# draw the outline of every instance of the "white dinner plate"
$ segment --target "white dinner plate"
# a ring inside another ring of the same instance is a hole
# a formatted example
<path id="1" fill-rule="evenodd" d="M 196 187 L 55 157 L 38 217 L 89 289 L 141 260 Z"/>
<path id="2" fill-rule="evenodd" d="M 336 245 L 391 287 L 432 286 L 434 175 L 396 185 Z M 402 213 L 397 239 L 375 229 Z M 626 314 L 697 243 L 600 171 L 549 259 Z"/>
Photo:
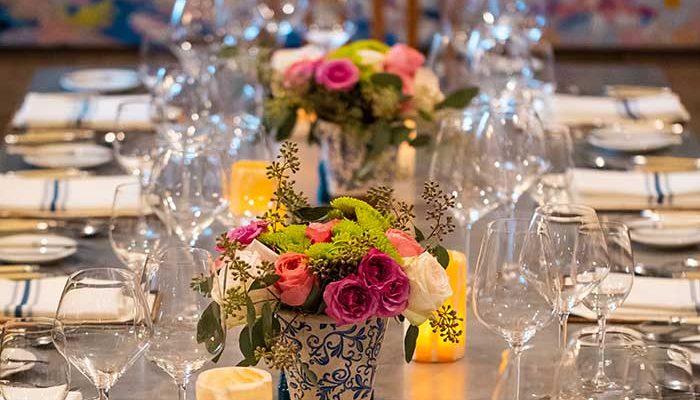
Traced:
<path id="1" fill-rule="evenodd" d="M 121 92 L 138 87 L 140 83 L 138 75 L 134 70 L 126 69 L 120 69 L 106 68 L 104 69 L 83 69 L 67 73 L 61 76 L 60 81 L 61 87 L 67 90 L 77 92 L 91 92 L 106 93 Z"/>
<path id="2" fill-rule="evenodd" d="M 29 370 L 33 368 L 37 359 L 35 354 L 27 350 L 19 348 L 8 348 L 3 350 L 1 356 L 3 359 L 22 360 L 22 361 L 10 361 L 6 363 L 3 363 L 3 370 L 0 374 L 0 378 L 5 378 L 13 374 Z M 21 362 L 26 360 L 28 362 Z"/>
<path id="3" fill-rule="evenodd" d="M 112 153 L 109 148 L 91 143 L 67 143 L 65 144 L 54 144 L 39 146 L 32 149 L 29 153 L 24 155 L 23 159 L 28 164 L 43 168 L 88 168 L 95 167 L 112 161 Z"/>
<path id="4" fill-rule="evenodd" d="M 70 238 L 56 235 L 44 234 L 19 234 L 0 238 L 0 260 L 11 263 L 46 263 L 66 258 L 76 253 L 78 245 L 76 241 Z"/>
<path id="5" fill-rule="evenodd" d="M 592 145 L 596 147 L 608 150 L 624 152 L 646 152 L 653 151 L 681 144 L 682 140 L 681 136 L 661 131 L 657 131 L 653 130 L 624 133 L 605 129 L 593 130 L 588 137 L 588 142 Z"/>
<path id="6" fill-rule="evenodd" d="M 670 249 L 675 248 L 680 248 L 692 246 L 700 244 L 700 227 L 662 227 L 654 227 L 635 229 L 630 230 L 630 237 L 632 241 L 652 247 L 666 248 Z"/>

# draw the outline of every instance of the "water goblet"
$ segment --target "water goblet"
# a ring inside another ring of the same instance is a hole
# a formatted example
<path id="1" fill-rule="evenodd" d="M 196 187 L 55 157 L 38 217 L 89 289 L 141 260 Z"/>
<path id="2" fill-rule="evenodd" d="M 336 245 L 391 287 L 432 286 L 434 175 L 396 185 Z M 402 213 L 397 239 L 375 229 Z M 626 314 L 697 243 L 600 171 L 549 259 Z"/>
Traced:
<path id="1" fill-rule="evenodd" d="M 63 328 L 63 339 L 59 341 L 54 338 L 54 342 L 63 356 L 97 388 L 99 400 L 107 400 L 111 389 L 122 375 L 148 348 L 152 334 L 152 324 L 147 301 L 134 273 L 122 268 L 94 268 L 76 272 L 69 277 L 61 295 L 56 313 L 56 320 Z"/>
<path id="2" fill-rule="evenodd" d="M 520 360 L 526 344 L 533 338 L 537 331 L 549 324 L 556 316 L 556 283 L 550 274 L 551 251 L 548 238 L 543 230 L 530 227 L 528 220 L 508 219 L 500 219 L 490 223 L 479 253 L 472 295 L 472 302 L 475 315 L 482 324 L 505 339 L 513 353 L 516 371 L 515 400 L 520 399 Z"/>

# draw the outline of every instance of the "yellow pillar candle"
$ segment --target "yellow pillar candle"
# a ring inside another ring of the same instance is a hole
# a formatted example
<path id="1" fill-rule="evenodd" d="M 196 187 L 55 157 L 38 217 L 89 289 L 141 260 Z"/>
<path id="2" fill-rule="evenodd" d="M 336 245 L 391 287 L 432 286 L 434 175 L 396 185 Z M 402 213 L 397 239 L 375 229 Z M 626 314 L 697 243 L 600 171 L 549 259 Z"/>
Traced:
<path id="1" fill-rule="evenodd" d="M 200 374 L 196 382 L 196 400 L 272 400 L 273 396 L 272 378 L 269 372 L 260 369 L 249 367 L 225 367 L 223 368 L 216 368 L 205 371 Z"/>
<path id="2" fill-rule="evenodd" d="M 236 216 L 243 216 L 250 218 L 261 215 L 269 209 L 270 202 L 275 190 L 274 182 L 268 179 L 266 175 L 266 169 L 270 162 L 263 160 L 239 160 L 234 163 L 231 168 L 231 180 L 229 201 L 231 213 Z"/>
<path id="3" fill-rule="evenodd" d="M 453 290 L 453 295 L 446 301 L 445 305 L 451 305 L 461 319 L 459 330 L 463 333 L 459 336 L 459 343 L 444 342 L 438 333 L 433 333 L 428 321 L 419 327 L 419 331 L 414 358 L 417 362 L 452 362 L 461 359 L 465 354 L 467 303 L 467 263 L 465 254 L 459 251 L 449 250 L 449 264 L 446 270 Z"/>

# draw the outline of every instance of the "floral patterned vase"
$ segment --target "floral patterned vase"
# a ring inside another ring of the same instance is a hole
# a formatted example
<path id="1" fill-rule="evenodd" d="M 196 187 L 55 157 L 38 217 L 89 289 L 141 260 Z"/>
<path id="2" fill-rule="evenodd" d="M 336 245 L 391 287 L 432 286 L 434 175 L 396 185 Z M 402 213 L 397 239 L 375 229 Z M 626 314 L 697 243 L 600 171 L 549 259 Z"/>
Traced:
<path id="1" fill-rule="evenodd" d="M 378 359 L 386 328 L 386 320 L 381 318 L 371 318 L 362 324 L 338 326 L 326 315 L 305 315 L 288 313 L 281 316 L 281 327 L 287 341 L 299 348 L 299 362 L 296 366 L 285 371 L 291 400 L 351 400 L 372 400 Z"/>
<path id="2" fill-rule="evenodd" d="M 321 179 L 327 186 L 328 193 L 331 197 L 346 196 L 363 197 L 370 187 L 381 185 L 390 185 L 394 178 L 396 169 L 396 159 L 398 148 L 394 146 L 389 146 L 380 154 L 370 156 L 367 148 L 368 138 L 343 132 L 340 125 L 326 121 L 320 120 L 315 123 L 314 134 L 320 143 Z"/>

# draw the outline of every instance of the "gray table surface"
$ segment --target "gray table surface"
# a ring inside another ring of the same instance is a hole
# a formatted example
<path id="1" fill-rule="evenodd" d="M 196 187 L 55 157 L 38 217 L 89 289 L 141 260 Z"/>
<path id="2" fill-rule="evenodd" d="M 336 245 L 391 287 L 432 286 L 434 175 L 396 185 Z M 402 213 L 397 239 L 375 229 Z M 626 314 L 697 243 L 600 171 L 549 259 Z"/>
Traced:
<path id="1" fill-rule="evenodd" d="M 401 328 L 392 321 L 382 349 L 376 385 L 376 400 L 425 399 L 440 400 L 459 399 L 482 400 L 491 399 L 497 386 L 510 383 L 510 375 L 498 373 L 506 343 L 478 323 L 470 311 L 467 317 L 467 331 L 466 356 L 458 362 L 441 364 L 404 363 Z M 574 88 L 582 93 L 599 94 L 604 84 L 640 84 L 658 86 L 667 85 L 663 75 L 657 68 L 642 66 L 638 67 L 600 68 L 570 64 L 558 66 L 559 87 L 568 90 Z M 161 399 L 176 398 L 175 385 L 155 366 L 142 359 L 135 364 L 119 381 L 110 394 L 112 399 Z M 524 393 L 541 393 L 551 382 L 556 362 L 556 326 L 551 326 L 537 334 L 533 342 L 534 348 L 526 353 L 523 360 L 523 379 Z M 75 255 L 46 269 L 53 271 L 71 272 L 79 269 L 101 266 L 118 266 L 119 262 L 113 254 L 104 234 L 94 238 L 80 240 L 80 249 Z M 672 252 L 660 252 L 638 246 L 635 250 L 637 260 L 649 264 L 656 264 L 698 254 L 698 248 Z M 304 161 L 303 178 L 298 180 L 307 194 L 314 194 L 317 180 L 315 172 L 317 156 L 315 149 L 303 147 L 301 157 Z M 57 79 L 67 68 L 51 68 L 38 71 L 29 89 L 36 91 L 58 91 Z M 420 187 L 419 183 L 427 165 L 428 155 L 419 150 L 417 158 L 417 177 L 412 181 L 399 183 L 401 192 L 418 194 Z M 497 210 L 477 223 L 472 234 L 470 259 L 473 266 L 483 229 L 487 222 L 503 214 Z M 684 145 L 659 154 L 700 155 L 697 135 L 687 134 Z M 230 332 L 227 350 L 217 365 L 234 365 L 239 359 L 236 340 L 237 332 Z M 0 152 L 0 170 L 30 168 L 18 158 Z M 90 383 L 78 373 L 73 372 L 74 385 L 88 398 L 96 393 Z M 211 248 L 213 235 L 224 230 L 224 226 L 216 224 L 202 237 L 200 246 Z M 577 163 L 585 164 L 586 156 L 597 151 L 580 142 L 577 145 Z M 464 232 L 457 232 L 449 238 L 449 247 L 464 249 Z M 526 199 L 518 206 L 521 211 L 530 212 L 534 204 Z M 97 173 L 117 173 L 116 165 L 98 168 Z M 569 329 L 576 330 L 586 325 L 574 323 Z M 613 218 L 625 218 L 627 215 L 609 214 Z M 204 369 L 216 366 L 209 363 Z"/>

